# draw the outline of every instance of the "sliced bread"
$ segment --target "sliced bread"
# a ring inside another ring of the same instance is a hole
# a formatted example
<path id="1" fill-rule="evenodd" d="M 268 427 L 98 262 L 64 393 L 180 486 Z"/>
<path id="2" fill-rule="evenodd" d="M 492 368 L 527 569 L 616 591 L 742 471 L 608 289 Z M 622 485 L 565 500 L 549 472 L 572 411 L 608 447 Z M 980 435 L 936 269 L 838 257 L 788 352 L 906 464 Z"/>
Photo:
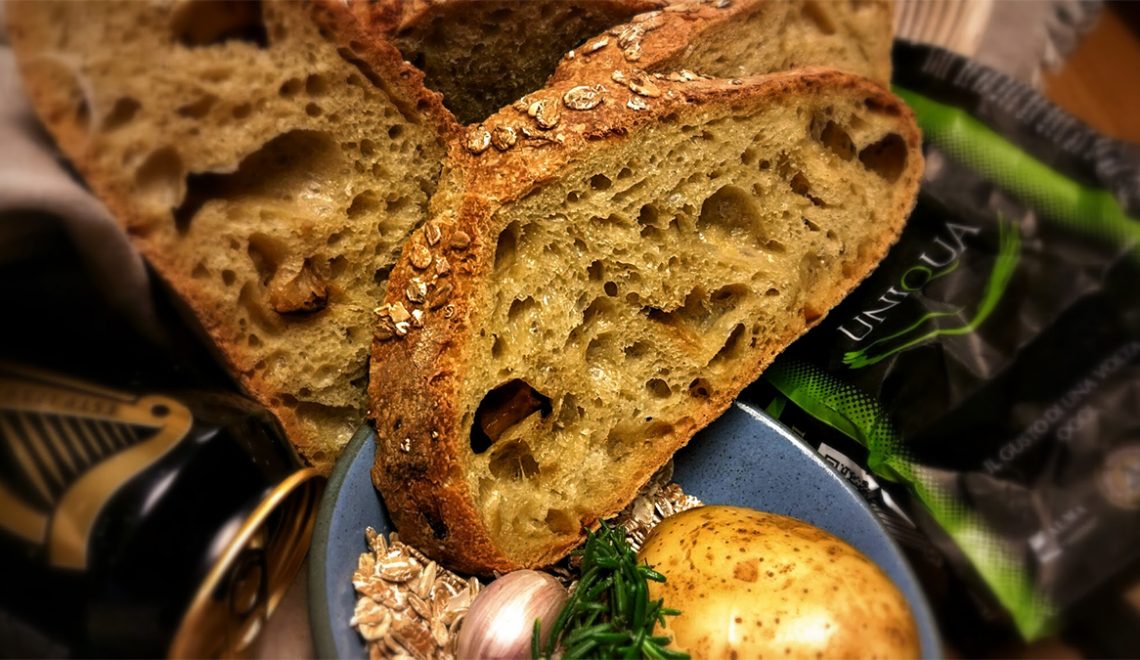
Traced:
<path id="1" fill-rule="evenodd" d="M 373 309 L 384 294 L 388 273 L 408 233 L 425 219 L 453 123 L 438 96 L 423 89 L 420 72 L 403 62 L 395 48 L 361 29 L 337 7 L 295 2 L 127 2 L 21 2 L 8 5 L 10 35 L 29 94 L 61 148 L 120 221 L 155 269 L 185 300 L 244 387 L 281 419 L 290 438 L 314 465 L 327 469 L 364 415 L 364 393 Z"/>
<path id="2" fill-rule="evenodd" d="M 455 569 L 484 573 L 552 563 L 579 542 L 582 528 L 620 509 L 647 479 L 701 428 L 715 418 L 779 351 L 812 326 L 874 267 L 896 239 L 915 200 L 922 164 L 919 135 L 910 112 L 897 98 L 865 79 L 834 71 L 809 70 L 740 80 L 676 82 L 643 76 L 627 82 L 557 83 L 468 131 L 462 145 L 454 145 L 427 223 L 407 242 L 378 315 L 369 388 L 379 442 L 373 476 L 404 539 Z"/>

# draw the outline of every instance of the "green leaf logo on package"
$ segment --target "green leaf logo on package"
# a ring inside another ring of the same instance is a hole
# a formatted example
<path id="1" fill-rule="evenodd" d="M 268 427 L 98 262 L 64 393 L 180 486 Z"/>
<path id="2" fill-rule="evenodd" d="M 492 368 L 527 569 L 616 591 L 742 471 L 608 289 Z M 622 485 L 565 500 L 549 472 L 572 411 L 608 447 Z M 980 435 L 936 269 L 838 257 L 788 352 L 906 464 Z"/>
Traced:
<path id="1" fill-rule="evenodd" d="M 920 528 L 962 576 L 979 581 L 1027 640 L 1053 631 L 1066 610 L 1140 558 L 1140 268 L 1140 149 L 1099 136 L 1019 83 L 946 51 L 899 43 L 895 51 L 897 93 L 912 107 L 924 133 L 927 169 L 919 201 L 901 239 L 878 269 L 818 327 L 785 352 L 765 374 L 760 388 L 776 398 L 767 407 L 846 472 L 866 471 L 859 484 L 880 482 L 902 496 L 885 504 L 901 519 Z M 843 443 L 857 447 L 862 468 L 850 468 L 850 458 L 832 452 Z"/>

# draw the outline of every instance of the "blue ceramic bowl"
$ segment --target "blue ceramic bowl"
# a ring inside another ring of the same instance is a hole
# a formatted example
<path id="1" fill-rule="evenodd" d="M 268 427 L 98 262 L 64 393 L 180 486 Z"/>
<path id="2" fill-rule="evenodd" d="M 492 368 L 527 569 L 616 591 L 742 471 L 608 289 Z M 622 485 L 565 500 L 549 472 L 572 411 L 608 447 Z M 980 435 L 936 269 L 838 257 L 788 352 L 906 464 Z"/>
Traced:
<path id="1" fill-rule="evenodd" d="M 936 657 L 942 654 L 935 624 L 918 582 L 901 555 L 860 496 L 818 456 L 780 424 L 746 404 L 738 403 L 676 455 L 674 478 L 687 492 L 710 504 L 733 504 L 796 517 L 836 534 L 873 559 L 899 587 L 908 600 L 919 629 L 923 657 Z M 327 658 L 367 658 L 363 641 L 349 625 L 356 600 L 351 580 L 359 555 L 367 549 L 363 532 L 367 525 L 386 533 L 391 524 L 380 498 L 372 486 L 369 473 L 374 455 L 374 434 L 365 426 L 356 434 L 340 458 L 327 487 L 318 516 L 310 554 L 310 615 L 317 655 Z"/>

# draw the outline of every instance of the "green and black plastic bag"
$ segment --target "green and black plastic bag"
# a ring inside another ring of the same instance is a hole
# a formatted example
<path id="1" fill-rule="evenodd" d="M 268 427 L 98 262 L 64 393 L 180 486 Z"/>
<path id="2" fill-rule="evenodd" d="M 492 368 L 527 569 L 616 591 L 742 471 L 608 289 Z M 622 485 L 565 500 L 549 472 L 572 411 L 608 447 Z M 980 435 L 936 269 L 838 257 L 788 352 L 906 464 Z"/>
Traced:
<path id="1" fill-rule="evenodd" d="M 916 45 L 895 45 L 896 91 L 913 109 L 924 134 L 926 172 L 918 204 L 901 239 L 878 269 L 819 326 L 782 355 L 748 395 L 798 432 L 863 490 L 902 543 L 930 538 L 959 573 L 981 581 L 1027 640 L 1049 633 L 1061 614 L 1140 557 L 1140 243 L 1140 149 L 1098 135 L 1048 103 L 1035 91 L 985 67 L 946 52 Z"/>

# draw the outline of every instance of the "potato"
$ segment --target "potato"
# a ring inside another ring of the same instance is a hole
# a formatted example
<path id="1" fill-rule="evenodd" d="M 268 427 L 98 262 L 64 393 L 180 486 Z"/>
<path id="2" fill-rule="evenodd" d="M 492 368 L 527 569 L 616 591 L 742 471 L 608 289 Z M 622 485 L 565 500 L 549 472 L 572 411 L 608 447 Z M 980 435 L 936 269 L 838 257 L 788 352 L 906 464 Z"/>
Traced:
<path id="1" fill-rule="evenodd" d="M 880 569 L 862 553 L 831 534 L 793 518 L 736 507 L 708 505 L 677 514 L 658 524 L 643 545 L 638 557 L 666 576 L 665 584 L 650 582 L 650 599 L 664 598 L 666 607 L 681 609 L 681 615 L 667 618 L 666 633 L 672 636 L 674 647 L 690 652 L 694 658 L 837 658 L 841 657 L 890 658 L 917 657 L 920 653 L 917 628 L 904 597 Z"/>

